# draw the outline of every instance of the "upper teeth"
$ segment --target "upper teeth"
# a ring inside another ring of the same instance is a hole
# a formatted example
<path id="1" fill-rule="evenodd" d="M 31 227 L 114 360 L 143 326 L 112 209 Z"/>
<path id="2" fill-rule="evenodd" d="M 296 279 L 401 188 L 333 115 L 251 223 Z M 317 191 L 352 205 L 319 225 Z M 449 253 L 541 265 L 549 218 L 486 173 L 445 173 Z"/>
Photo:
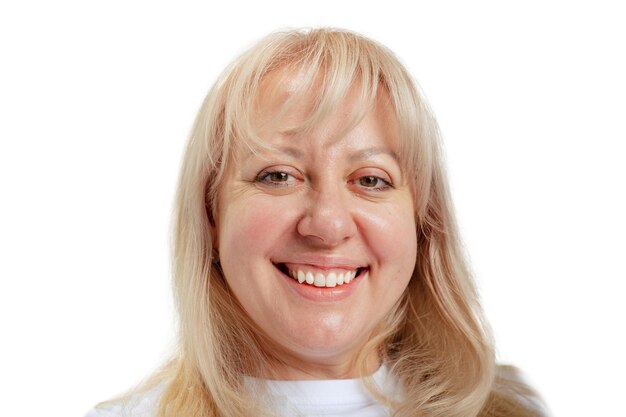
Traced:
<path id="1" fill-rule="evenodd" d="M 357 275 L 357 270 L 348 271 L 341 273 L 331 272 L 325 275 L 319 272 L 305 272 L 301 270 L 293 270 L 289 269 L 289 275 L 300 283 L 307 282 L 305 283 L 320 287 L 332 287 L 349 283 Z"/>

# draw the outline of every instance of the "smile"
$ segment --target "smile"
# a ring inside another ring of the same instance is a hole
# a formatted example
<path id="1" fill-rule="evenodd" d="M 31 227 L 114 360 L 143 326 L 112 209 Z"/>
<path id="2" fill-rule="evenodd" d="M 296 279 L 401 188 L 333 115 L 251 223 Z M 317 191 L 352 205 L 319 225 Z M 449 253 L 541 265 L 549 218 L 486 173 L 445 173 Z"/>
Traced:
<path id="1" fill-rule="evenodd" d="M 289 267 L 286 264 L 282 263 L 275 266 L 284 274 L 292 278 L 301 284 L 311 285 L 317 287 L 335 287 L 348 284 L 354 279 L 360 276 L 366 268 L 358 268 L 351 270 L 340 270 L 323 272 L 319 270 L 308 269 L 304 266 L 295 268 Z"/>

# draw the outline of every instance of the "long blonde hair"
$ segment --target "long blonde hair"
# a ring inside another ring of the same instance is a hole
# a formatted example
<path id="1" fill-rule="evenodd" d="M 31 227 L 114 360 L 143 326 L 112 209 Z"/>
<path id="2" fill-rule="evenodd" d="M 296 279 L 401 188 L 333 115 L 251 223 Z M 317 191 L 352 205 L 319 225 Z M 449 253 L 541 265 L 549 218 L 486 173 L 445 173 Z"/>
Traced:
<path id="1" fill-rule="evenodd" d="M 263 409 L 245 388 L 242 376 L 271 374 L 263 335 L 232 296 L 213 252 L 212 226 L 219 187 L 227 169 L 233 162 L 236 147 L 258 145 L 254 130 L 254 108 L 260 84 L 279 69 L 284 78 L 297 72 L 300 87 L 284 104 L 284 111 L 304 94 L 314 97 L 315 106 L 300 129 L 312 128 L 332 111 L 351 89 L 357 89 L 359 100 L 353 111 L 353 125 L 364 116 L 382 89 L 388 96 L 399 126 L 402 169 L 411 180 L 415 198 L 418 250 L 414 273 L 403 296 L 359 356 L 357 366 L 363 374 L 367 353 L 377 349 L 405 388 L 405 401 L 397 403 L 376 394 L 393 408 L 396 416 L 459 417 L 502 415 L 525 415 L 522 408 L 495 389 L 496 369 L 492 342 L 460 244 L 442 162 L 437 124 L 422 95 L 406 70 L 392 52 L 373 41 L 348 31 L 329 29 L 282 31 L 266 37 L 228 67 L 208 94 L 197 116 L 184 158 L 179 184 L 174 225 L 173 281 L 179 321 L 179 352 L 152 383 L 161 379 L 167 386 L 161 398 L 158 415 L 164 417 L 271 415 L 271 410 Z"/>

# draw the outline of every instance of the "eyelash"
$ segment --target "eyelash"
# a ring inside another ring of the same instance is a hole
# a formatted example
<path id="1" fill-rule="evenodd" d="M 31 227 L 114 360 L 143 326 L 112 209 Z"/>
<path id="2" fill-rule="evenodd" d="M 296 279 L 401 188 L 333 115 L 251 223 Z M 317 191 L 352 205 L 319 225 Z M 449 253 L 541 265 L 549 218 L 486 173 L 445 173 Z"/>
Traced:
<path id="1" fill-rule="evenodd" d="M 294 176 L 284 171 L 278 170 L 272 170 L 270 171 L 263 171 L 255 177 L 255 182 L 265 184 L 274 187 L 287 187 L 290 183 L 289 179 L 298 180 Z M 389 181 L 374 175 L 364 175 L 350 181 L 350 183 L 362 187 L 367 190 L 380 191 L 389 190 L 387 189 L 393 188 L 393 184 Z M 358 183 L 364 179 L 375 180 L 377 185 L 372 187 L 365 186 Z M 273 179 L 271 177 L 279 174 L 284 181 Z"/>
<path id="2" fill-rule="evenodd" d="M 295 180 L 295 177 L 292 175 L 283 171 L 277 170 L 272 171 L 263 171 L 255 177 L 255 181 L 261 183 L 276 187 L 283 187 L 288 186 L 288 181 L 276 181 L 271 179 L 270 177 L 277 174 L 281 175 L 288 180 L 289 176 Z"/>
<path id="3" fill-rule="evenodd" d="M 366 179 L 374 179 L 376 182 L 376 184 L 382 183 L 382 185 L 378 185 L 374 187 L 368 187 L 361 184 L 358 184 L 366 189 L 378 191 L 383 191 L 388 189 L 393 188 L 393 185 L 388 181 L 380 177 L 372 175 L 366 175 L 357 178 L 357 179 L 351 182 L 355 184 L 361 180 Z"/>

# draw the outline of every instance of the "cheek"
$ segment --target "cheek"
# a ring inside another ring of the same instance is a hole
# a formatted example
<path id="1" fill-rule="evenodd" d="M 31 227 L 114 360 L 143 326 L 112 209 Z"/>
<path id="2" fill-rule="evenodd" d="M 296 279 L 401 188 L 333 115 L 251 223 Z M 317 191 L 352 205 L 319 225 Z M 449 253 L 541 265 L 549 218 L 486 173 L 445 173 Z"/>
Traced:
<path id="1" fill-rule="evenodd" d="M 252 255 L 280 242 L 278 237 L 288 232 L 294 216 L 281 205 L 263 198 L 258 198 L 239 203 L 230 203 L 227 210 L 219 217 L 218 236 L 220 255 L 241 259 L 241 254 Z"/>
<path id="2" fill-rule="evenodd" d="M 408 201 L 401 204 L 396 204 L 376 207 L 376 209 L 364 210 L 360 213 L 360 218 L 362 218 L 367 226 L 363 227 L 368 242 L 381 260 L 400 260 L 399 265 L 407 264 L 413 267 L 416 256 L 417 248 L 416 225 L 412 205 Z"/>

